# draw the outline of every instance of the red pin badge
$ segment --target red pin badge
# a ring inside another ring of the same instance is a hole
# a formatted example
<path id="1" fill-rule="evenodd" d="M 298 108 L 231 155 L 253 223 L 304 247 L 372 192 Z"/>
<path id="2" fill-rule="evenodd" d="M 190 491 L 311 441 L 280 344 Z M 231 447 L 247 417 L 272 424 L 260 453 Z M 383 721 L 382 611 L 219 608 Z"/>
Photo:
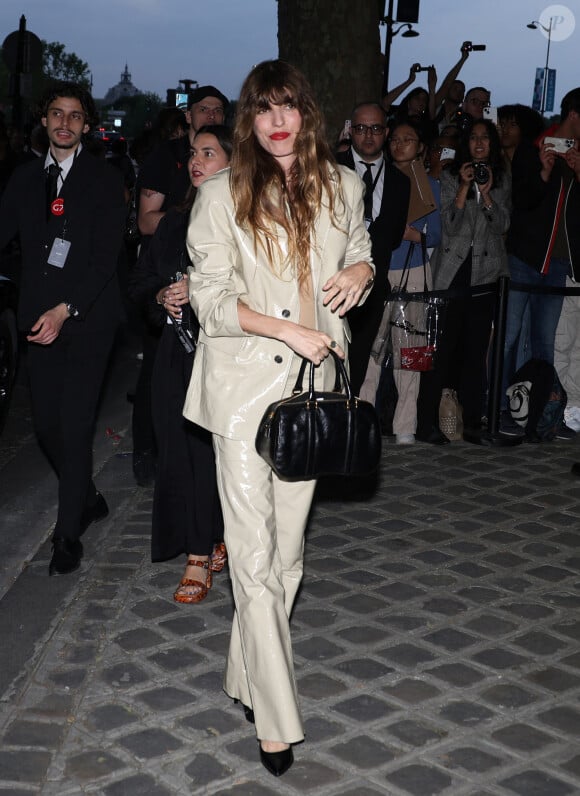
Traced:
<path id="1" fill-rule="evenodd" d="M 58 197 L 52 201 L 50 208 L 53 215 L 58 216 L 63 215 L 64 211 L 64 202 L 62 198 Z"/>

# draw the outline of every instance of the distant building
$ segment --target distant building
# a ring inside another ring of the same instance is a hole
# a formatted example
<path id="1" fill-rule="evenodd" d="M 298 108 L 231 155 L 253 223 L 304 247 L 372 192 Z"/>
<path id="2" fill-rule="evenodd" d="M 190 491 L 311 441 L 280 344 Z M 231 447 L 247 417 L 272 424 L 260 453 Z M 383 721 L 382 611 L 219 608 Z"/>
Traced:
<path id="1" fill-rule="evenodd" d="M 131 80 L 131 76 L 126 63 L 124 72 L 122 73 L 120 82 L 108 90 L 103 102 L 104 105 L 113 105 L 119 100 L 128 97 L 136 96 L 143 93 L 135 87 Z"/>

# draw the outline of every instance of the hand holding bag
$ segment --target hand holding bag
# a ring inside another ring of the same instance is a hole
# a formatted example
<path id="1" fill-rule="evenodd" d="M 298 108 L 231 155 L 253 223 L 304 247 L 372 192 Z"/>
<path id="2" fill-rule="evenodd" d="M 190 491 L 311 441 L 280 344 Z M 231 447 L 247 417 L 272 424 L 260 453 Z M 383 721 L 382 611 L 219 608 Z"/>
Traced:
<path id="1" fill-rule="evenodd" d="M 354 396 L 343 362 L 331 349 L 337 371 L 333 392 L 316 392 L 314 388 L 315 365 L 310 362 L 309 389 L 304 393 L 302 386 L 307 360 L 303 359 L 292 396 L 270 405 L 261 420 L 256 439 L 256 450 L 280 478 L 286 480 L 306 480 L 325 475 L 365 475 L 376 469 L 379 463 L 381 448 L 381 435 L 378 417 L 373 405 Z M 341 393 L 341 380 L 347 393 Z"/>

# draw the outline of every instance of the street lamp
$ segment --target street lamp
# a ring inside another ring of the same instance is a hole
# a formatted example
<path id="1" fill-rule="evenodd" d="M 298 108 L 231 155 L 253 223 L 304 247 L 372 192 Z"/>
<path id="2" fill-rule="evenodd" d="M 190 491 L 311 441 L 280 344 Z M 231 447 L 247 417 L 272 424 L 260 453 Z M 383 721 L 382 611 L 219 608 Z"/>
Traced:
<path id="1" fill-rule="evenodd" d="M 394 0 L 388 0 L 388 7 L 387 14 L 380 21 L 386 25 L 385 47 L 384 54 L 383 91 L 383 97 L 388 93 L 389 72 L 391 47 L 393 37 L 405 29 L 401 34 L 405 38 L 416 37 L 420 35 L 418 31 L 414 30 L 411 23 L 402 23 L 399 27 L 394 30 L 393 25 L 397 22 L 393 18 L 393 4 Z"/>
<path id="2" fill-rule="evenodd" d="M 533 21 L 526 26 L 530 29 L 535 30 L 539 27 L 548 34 L 548 38 L 545 70 L 544 75 L 540 113 L 543 117 L 545 110 L 547 94 L 548 77 L 549 59 L 551 38 L 553 17 L 550 17 L 548 28 L 539 21 Z"/>

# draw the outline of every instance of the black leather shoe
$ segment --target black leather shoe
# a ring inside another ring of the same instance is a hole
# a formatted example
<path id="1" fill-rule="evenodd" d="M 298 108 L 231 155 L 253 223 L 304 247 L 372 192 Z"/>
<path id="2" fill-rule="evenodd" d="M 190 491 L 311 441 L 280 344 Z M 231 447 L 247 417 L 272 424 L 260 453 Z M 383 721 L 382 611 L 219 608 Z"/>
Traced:
<path id="1" fill-rule="evenodd" d="M 443 445 L 450 444 L 450 440 L 435 426 L 433 426 L 428 434 L 421 434 L 417 431 L 415 435 L 416 440 L 427 443 L 437 445 Z"/>
<path id="2" fill-rule="evenodd" d="M 254 711 L 243 703 L 241 703 L 243 708 L 245 717 L 248 722 L 252 724 L 256 724 L 255 723 Z M 234 704 L 236 704 L 240 701 L 238 699 L 234 699 Z"/>
<path id="3" fill-rule="evenodd" d="M 109 513 L 109 508 L 103 496 L 100 492 L 96 492 L 96 501 L 92 506 L 86 507 L 81 518 L 80 526 L 81 528 L 81 534 L 85 532 L 88 527 L 93 523 L 98 522 L 107 517 Z"/>
<path id="4" fill-rule="evenodd" d="M 278 777 L 284 774 L 291 766 L 294 761 L 292 748 L 291 745 L 288 749 L 278 752 L 273 752 L 269 753 L 264 751 L 260 745 L 260 759 L 265 768 L 274 776 Z"/>
<path id="5" fill-rule="evenodd" d="M 52 541 L 53 552 L 49 567 L 49 575 L 61 575 L 70 573 L 78 569 L 83 555 L 83 548 L 82 543 L 78 540 L 69 540 L 62 537 L 54 537 Z"/>

